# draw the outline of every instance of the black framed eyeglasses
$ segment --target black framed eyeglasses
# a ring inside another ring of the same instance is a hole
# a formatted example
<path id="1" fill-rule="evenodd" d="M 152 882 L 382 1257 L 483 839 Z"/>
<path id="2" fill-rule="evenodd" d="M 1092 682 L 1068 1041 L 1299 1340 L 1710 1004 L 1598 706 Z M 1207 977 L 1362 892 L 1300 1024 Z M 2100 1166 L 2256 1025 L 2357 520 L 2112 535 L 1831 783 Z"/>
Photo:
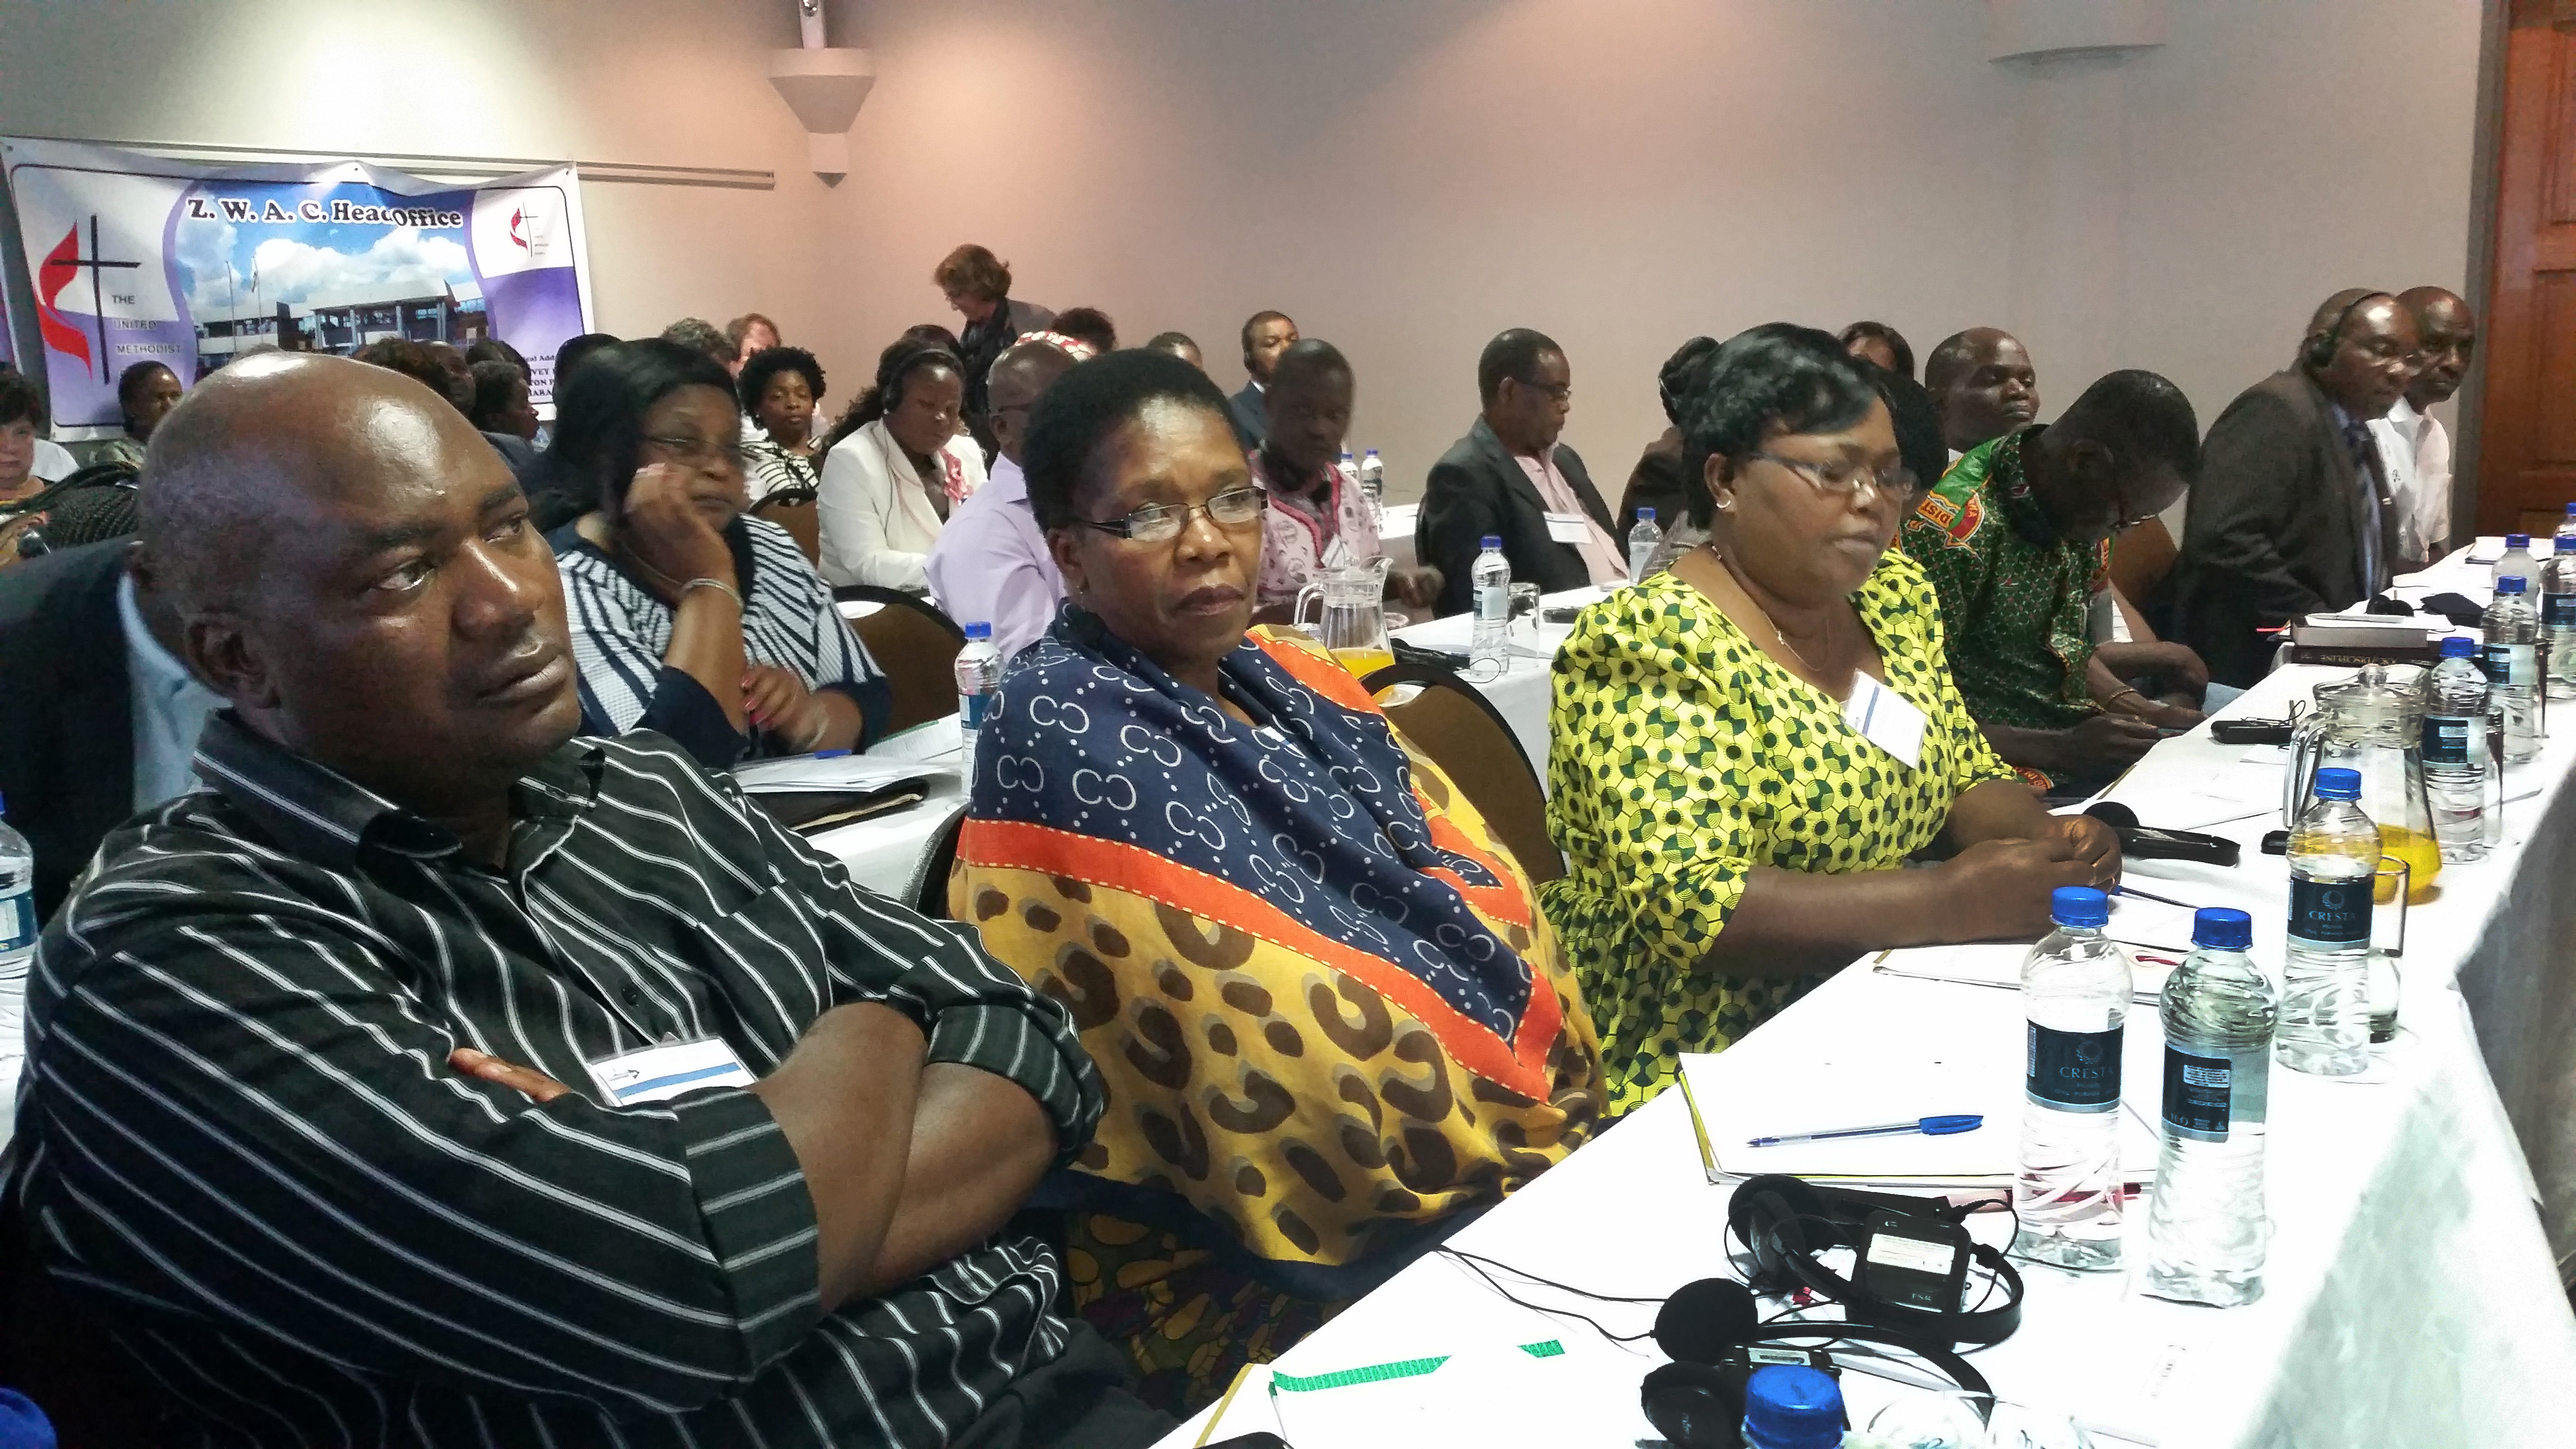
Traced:
<path id="1" fill-rule="evenodd" d="M 1220 527 L 1238 528 L 1257 520 L 1268 505 L 1267 492 L 1256 485 L 1225 490 L 1197 506 L 1145 505 L 1111 520 L 1074 519 L 1079 524 L 1140 543 L 1168 542 L 1180 536 L 1192 514 L 1203 512 Z"/>
<path id="2" fill-rule="evenodd" d="M 1571 383 L 1549 384 L 1530 379 L 1509 378 L 1518 386 L 1545 394 L 1554 401 L 1562 403 L 1570 400 L 1571 390 Z"/>

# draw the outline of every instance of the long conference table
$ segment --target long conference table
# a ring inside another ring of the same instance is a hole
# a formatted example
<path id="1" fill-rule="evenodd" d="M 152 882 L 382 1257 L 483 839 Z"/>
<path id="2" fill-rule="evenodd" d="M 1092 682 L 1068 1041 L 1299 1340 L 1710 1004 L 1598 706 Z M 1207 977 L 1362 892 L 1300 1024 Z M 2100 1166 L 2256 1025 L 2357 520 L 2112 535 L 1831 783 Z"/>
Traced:
<path id="1" fill-rule="evenodd" d="M 2086 1275 L 2022 1263 L 2029 1294 L 2018 1333 L 1970 1356 L 2005 1400 L 2066 1414 L 2101 1443 L 2183 1446 L 2480 1446 L 2576 1443 L 2576 1332 L 2551 1245 L 2575 1245 L 2576 1161 L 2576 890 L 2560 888 L 2576 865 L 2576 716 L 2530 762 L 2507 771 L 2503 845 L 2480 862 L 2450 864 L 2407 919 L 2399 1035 L 2361 1079 L 2332 1080 L 2273 1069 L 2267 1165 L 2270 1247 L 2261 1302 L 2224 1311 L 2148 1298 L 2135 1281 L 2147 1201 L 2130 1207 L 2130 1270 Z M 1630 1447 L 1658 1438 L 1638 1408 L 1637 1385 L 1663 1359 L 1648 1340 L 1616 1344 L 1571 1313 L 1625 1336 L 1651 1328 L 1657 1300 L 1691 1280 L 1735 1273 L 1723 1223 L 1733 1180 L 1711 1182 L 1683 1094 L 1669 1090 L 1452 1238 L 1518 1301 L 1454 1255 L 1419 1260 L 1243 1384 L 1212 1437 L 1269 1429 L 1302 1446 L 1486 1441 Z M 1941 948 L 1886 953 L 1848 966 L 1726 1053 L 1693 1064 L 1704 1117 L 1766 1094 L 1784 1066 L 1867 1062 L 1870 1048 L 1955 1040 L 2009 1091 L 2021 1071 L 2017 993 L 1964 979 L 1963 952 Z M 2239 867 L 2135 861 L 2127 878 L 2175 900 L 2246 908 L 2255 919 L 2257 960 L 2278 964 L 2286 915 L 2287 865 L 2258 846 L 2278 821 L 2283 752 L 2217 744 L 2204 726 L 2160 744 L 2107 794 L 2151 824 L 2206 831 L 2243 844 Z M 868 884 L 899 894 L 956 798 L 954 779 L 923 808 L 817 836 Z M 1515 631 L 1530 655 L 1484 688 L 1544 770 L 1548 666 L 1563 625 Z M 2151 1123 L 2161 1100 L 2161 1032 L 2151 1003 L 2128 1016 L 2124 1104 Z M 2283 667 L 2218 716 L 2279 717 L 2342 669 Z M 2412 581 L 2415 596 L 2447 588 L 2482 599 L 2484 571 L 2456 557 Z M 1843 1376 L 1856 1416 L 1904 1389 L 1870 1375 L 1906 1372 L 1881 1363 Z M 1328 1395 L 1270 1391 L 1272 1376 L 1303 1389 L 1348 1378 L 1369 1384 L 1365 1414 L 1337 1410 Z M 2135 930 L 2178 948 L 2185 914 L 2140 906 Z M 1428 647 L 1464 648 L 1463 621 L 1446 619 L 1400 631 Z M 1881 1121 L 1951 1110 L 1892 1088 Z M 1971 1232 L 2000 1247 L 2010 1235 L 2002 1214 L 1976 1215 Z M 1455 1366 L 1391 1380 L 1382 1367 L 1438 1358 Z M 1781 1127 L 1820 1126 L 1783 1100 Z M 1195 1443 L 1213 1409 L 1165 1442 Z M 1646 1302 L 1596 1302 L 1536 1280 L 1600 1294 Z"/>

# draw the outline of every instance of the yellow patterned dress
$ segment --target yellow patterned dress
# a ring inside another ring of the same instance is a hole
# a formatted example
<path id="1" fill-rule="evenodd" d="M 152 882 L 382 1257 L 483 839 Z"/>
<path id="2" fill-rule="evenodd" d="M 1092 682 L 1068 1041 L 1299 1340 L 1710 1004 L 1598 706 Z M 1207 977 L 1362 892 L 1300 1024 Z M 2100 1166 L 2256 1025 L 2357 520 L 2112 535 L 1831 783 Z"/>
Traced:
<path id="1" fill-rule="evenodd" d="M 1243 1362 L 1271 1358 L 1465 1212 L 1495 1203 L 1587 1139 L 1602 1103 L 1599 1049 L 1581 994 L 1525 876 L 1465 797 L 1393 731 L 1354 679 L 1306 639 L 1257 634 L 1223 664 L 1226 697 L 1253 717 L 1247 726 L 1073 610 L 1013 669 L 979 738 L 973 796 L 949 895 L 956 917 L 977 924 L 987 950 L 1068 1007 L 1100 1071 L 1110 1105 L 1064 1192 L 1076 1208 L 1066 1260 L 1076 1311 L 1131 1353 L 1147 1400 L 1183 1413 L 1214 1397 Z"/>
<path id="2" fill-rule="evenodd" d="M 2013 777 L 1967 714 L 1946 667 L 1937 602 L 1919 566 L 1890 550 L 1853 599 L 1881 654 L 1887 683 L 1928 717 L 1919 767 L 1909 768 L 1845 724 L 1839 704 L 1771 659 L 1701 592 L 1666 573 L 1585 609 L 1554 662 L 1549 827 L 1569 860 L 1569 875 L 1542 888 L 1543 903 L 1575 965 L 1600 1031 L 1614 1114 L 1642 1104 L 1671 1082 L 1680 1052 L 1717 1052 L 1812 987 L 1818 978 L 1752 978 L 1714 973 L 1699 965 L 1740 899 L 1753 867 L 1836 873 L 1894 868 L 1935 839 L 1960 793 L 1986 780 Z"/>

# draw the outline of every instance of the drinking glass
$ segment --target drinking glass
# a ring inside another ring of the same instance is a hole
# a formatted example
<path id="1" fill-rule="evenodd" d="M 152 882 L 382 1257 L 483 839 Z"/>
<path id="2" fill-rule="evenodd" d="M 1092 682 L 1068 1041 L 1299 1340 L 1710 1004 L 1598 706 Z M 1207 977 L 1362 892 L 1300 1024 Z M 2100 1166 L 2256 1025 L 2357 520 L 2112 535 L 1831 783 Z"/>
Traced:
<path id="1" fill-rule="evenodd" d="M 2374 876 L 2374 902 L 2368 970 L 2368 993 L 2371 1043 L 2382 1044 L 2395 1039 L 2401 990 L 2397 964 L 2403 953 L 2410 891 L 2411 866 L 2407 860 L 2393 855 L 2383 855 Z"/>
<path id="2" fill-rule="evenodd" d="M 1539 632 L 1542 595 L 1541 586 L 1533 582 L 1516 582 L 1509 586 L 1508 620 L 1516 622 L 1526 618 L 1533 633 Z"/>

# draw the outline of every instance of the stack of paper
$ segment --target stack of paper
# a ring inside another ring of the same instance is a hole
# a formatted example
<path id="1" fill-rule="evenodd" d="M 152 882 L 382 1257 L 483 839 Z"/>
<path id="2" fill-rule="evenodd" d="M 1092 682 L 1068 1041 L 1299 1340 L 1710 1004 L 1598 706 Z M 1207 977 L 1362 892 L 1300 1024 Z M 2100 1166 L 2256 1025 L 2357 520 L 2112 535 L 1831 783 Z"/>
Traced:
<path id="1" fill-rule="evenodd" d="M 740 765 L 733 772 L 736 781 L 746 793 L 819 793 L 864 794 L 938 773 L 938 767 L 912 761 L 840 753 L 823 755 L 806 755 L 756 761 Z"/>

